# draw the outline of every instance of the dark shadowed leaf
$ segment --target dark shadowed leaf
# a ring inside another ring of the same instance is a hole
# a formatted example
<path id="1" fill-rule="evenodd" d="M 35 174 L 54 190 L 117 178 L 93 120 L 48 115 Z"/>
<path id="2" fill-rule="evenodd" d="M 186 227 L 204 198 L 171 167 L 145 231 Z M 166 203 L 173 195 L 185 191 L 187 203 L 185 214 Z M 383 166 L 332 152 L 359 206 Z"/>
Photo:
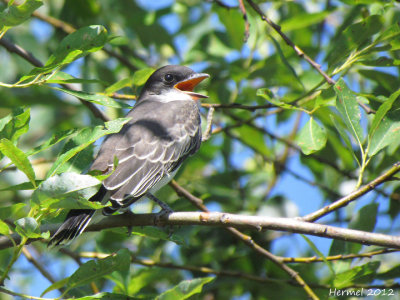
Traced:
<path id="1" fill-rule="evenodd" d="M 131 257 L 129 251 L 126 249 L 121 249 L 115 254 L 113 254 L 106 258 L 97 260 L 91 260 L 87 262 L 80 266 L 78 270 L 73 273 L 69 278 L 67 285 L 67 289 L 69 290 L 89 283 L 113 272 L 119 270 L 124 270 L 126 266 L 130 264 Z"/>

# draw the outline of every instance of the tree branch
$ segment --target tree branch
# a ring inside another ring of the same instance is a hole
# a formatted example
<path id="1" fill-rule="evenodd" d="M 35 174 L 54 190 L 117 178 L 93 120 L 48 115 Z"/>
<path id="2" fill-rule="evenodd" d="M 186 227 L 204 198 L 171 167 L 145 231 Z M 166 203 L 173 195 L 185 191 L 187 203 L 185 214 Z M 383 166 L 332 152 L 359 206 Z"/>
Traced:
<path id="1" fill-rule="evenodd" d="M 304 221 L 311 222 L 315 221 L 331 212 L 336 210 L 347 205 L 351 202 L 357 199 L 361 196 L 367 193 L 372 190 L 377 186 L 391 179 L 394 175 L 400 171 L 400 162 L 396 162 L 393 167 L 386 172 L 369 183 L 368 183 L 352 193 L 340 199 L 329 205 L 324 207 L 319 210 L 309 214 L 299 219 Z"/>
<path id="2" fill-rule="evenodd" d="M 315 69 L 322 75 L 327 82 L 327 83 L 331 85 L 335 84 L 335 81 L 324 72 L 321 68 L 321 66 L 312 59 L 301 49 L 290 40 L 288 36 L 287 36 L 281 31 L 281 27 L 270 20 L 262 11 L 258 5 L 251 0 L 246 0 L 249 4 L 259 15 L 263 21 L 264 21 L 274 29 L 290 47 L 292 47 L 298 56 L 303 58 Z"/>
<path id="3" fill-rule="evenodd" d="M 260 230 L 265 230 L 265 229 L 291 232 L 311 235 L 354 242 L 366 245 L 374 245 L 393 248 L 400 248 L 400 237 L 376 233 L 372 233 L 355 230 L 336 227 L 320 224 L 311 223 L 291 218 L 279 218 L 256 216 L 249 216 L 215 212 L 175 212 L 160 218 L 158 214 L 135 214 L 135 218 L 122 214 L 103 218 L 100 222 L 89 225 L 86 231 L 102 231 L 100 230 L 119 227 L 148 226 L 193 225 L 208 226 L 229 227 Z M 13 246 L 11 240 L 3 235 L 0 239 L 0 249 L 9 248 Z M 60 224 L 41 225 L 41 232 L 49 231 L 54 234 Z M 20 237 L 17 233 L 11 236 L 17 244 L 20 242 Z M 30 239 L 28 243 L 39 239 Z"/>
<path id="4" fill-rule="evenodd" d="M 43 67 L 43 64 L 30 53 L 21 47 L 3 38 L 1 39 L 0 40 L 0 45 L 7 49 L 10 53 L 14 53 L 25 59 L 25 60 L 29 62 L 33 65 L 37 67 Z M 92 112 L 94 116 L 103 120 L 104 121 L 109 121 L 110 119 L 99 109 L 92 103 L 84 100 L 80 98 L 78 98 L 81 102 L 84 105 Z M 73 85 L 67 84 L 62 84 L 62 86 L 68 89 L 76 91 L 77 90 Z"/>

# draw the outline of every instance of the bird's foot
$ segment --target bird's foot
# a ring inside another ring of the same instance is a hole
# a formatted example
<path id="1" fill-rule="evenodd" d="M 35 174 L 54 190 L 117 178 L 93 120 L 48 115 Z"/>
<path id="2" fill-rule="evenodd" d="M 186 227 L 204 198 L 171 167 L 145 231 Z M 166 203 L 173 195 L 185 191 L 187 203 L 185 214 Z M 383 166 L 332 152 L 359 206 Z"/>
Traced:
<path id="1" fill-rule="evenodd" d="M 125 216 L 130 218 L 134 216 L 135 214 L 129 209 L 123 212 L 124 217 Z M 127 233 L 128 237 L 130 237 L 132 233 L 133 226 L 127 226 Z"/>
<path id="2" fill-rule="evenodd" d="M 157 213 L 155 217 L 154 222 L 156 226 L 162 226 L 163 224 L 163 222 L 162 221 L 164 217 L 172 213 L 173 213 L 173 211 L 167 204 L 163 202 L 153 195 L 149 193 L 148 192 L 147 197 L 157 203 L 161 208 L 160 212 Z"/>

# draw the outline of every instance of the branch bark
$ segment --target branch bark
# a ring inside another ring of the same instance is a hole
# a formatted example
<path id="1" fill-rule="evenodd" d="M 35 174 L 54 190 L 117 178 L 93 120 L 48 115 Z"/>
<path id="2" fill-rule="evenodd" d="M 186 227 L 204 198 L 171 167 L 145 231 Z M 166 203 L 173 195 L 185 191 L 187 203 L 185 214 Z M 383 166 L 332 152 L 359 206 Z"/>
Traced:
<path id="1" fill-rule="evenodd" d="M 274 230 L 313 235 L 327 238 L 338 239 L 368 245 L 374 245 L 400 249 L 400 237 L 342 228 L 320 224 L 316 224 L 290 218 L 279 218 L 256 216 L 249 216 L 215 212 L 175 212 L 161 217 L 157 214 L 137 214 L 133 217 L 122 214 L 103 218 L 100 222 L 89 225 L 86 231 L 102 231 L 100 230 L 120 227 L 143 226 L 195 225 L 206 226 L 229 227 L 262 230 Z M 0 238 L 0 249 L 11 248 L 13 245 L 9 237 L 4 236 Z M 41 231 L 54 233 L 60 224 L 53 224 L 51 225 L 42 225 Z M 21 237 L 17 234 L 13 234 L 12 237 L 16 243 L 19 243 Z M 30 239 L 29 243 L 38 239 Z"/>

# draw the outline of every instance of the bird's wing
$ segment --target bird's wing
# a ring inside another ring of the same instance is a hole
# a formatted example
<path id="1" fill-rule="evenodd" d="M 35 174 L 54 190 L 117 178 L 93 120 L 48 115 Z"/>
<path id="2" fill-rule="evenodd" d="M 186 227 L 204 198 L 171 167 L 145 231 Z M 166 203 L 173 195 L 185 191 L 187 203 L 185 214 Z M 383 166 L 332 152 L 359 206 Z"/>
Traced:
<path id="1" fill-rule="evenodd" d="M 98 156 L 91 168 L 91 169 L 112 170 L 115 156 L 118 160 L 118 165 L 114 171 L 103 183 L 104 187 L 111 192 L 110 197 L 113 203 L 113 207 L 118 208 L 118 206 L 127 206 L 142 196 L 154 186 L 166 175 L 176 170 L 184 159 L 197 151 L 201 143 L 201 130 L 198 118 L 191 118 L 184 120 L 174 120 L 170 122 L 164 118 L 159 119 L 142 117 L 137 120 L 126 125 L 120 133 L 111 136 L 106 140 L 102 146 Z"/>

